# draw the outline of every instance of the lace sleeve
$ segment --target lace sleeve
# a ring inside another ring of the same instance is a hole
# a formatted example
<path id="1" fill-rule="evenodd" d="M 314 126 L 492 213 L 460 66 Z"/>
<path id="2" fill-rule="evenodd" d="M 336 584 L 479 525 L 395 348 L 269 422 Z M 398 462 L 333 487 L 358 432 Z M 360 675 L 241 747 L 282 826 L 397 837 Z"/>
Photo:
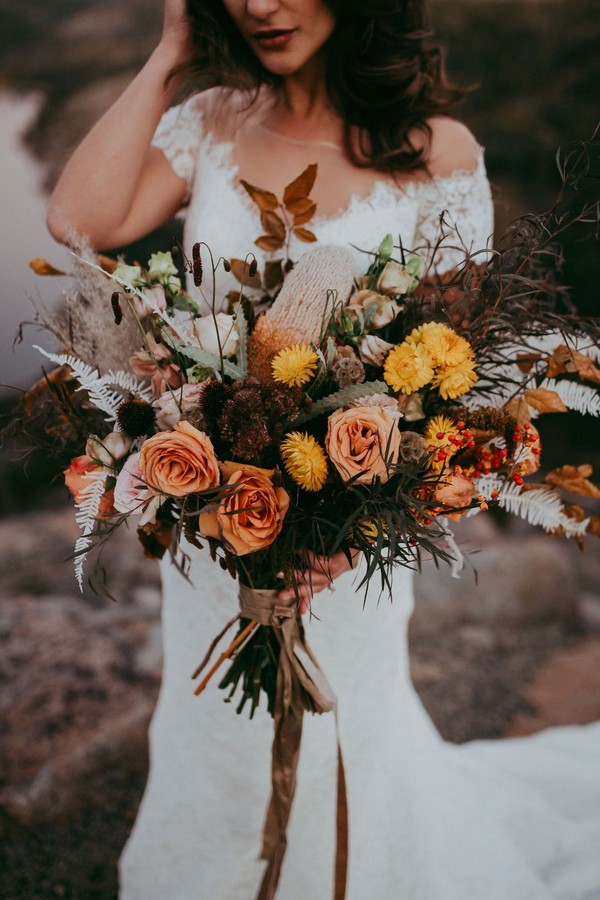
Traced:
<path id="1" fill-rule="evenodd" d="M 423 253 L 434 270 L 440 274 L 454 268 L 462 262 L 468 254 L 477 253 L 476 259 L 483 261 L 483 256 L 478 253 L 491 245 L 493 233 L 493 200 L 481 150 L 475 170 L 471 172 L 458 171 L 447 176 L 438 176 L 420 184 L 418 192 L 418 209 L 415 250 Z"/>
<path id="2" fill-rule="evenodd" d="M 196 95 L 178 106 L 172 107 L 165 112 L 160 121 L 152 140 L 152 145 L 162 150 L 173 170 L 177 175 L 186 181 L 189 193 L 195 171 L 197 153 L 203 137 L 203 107 L 200 96 Z"/>

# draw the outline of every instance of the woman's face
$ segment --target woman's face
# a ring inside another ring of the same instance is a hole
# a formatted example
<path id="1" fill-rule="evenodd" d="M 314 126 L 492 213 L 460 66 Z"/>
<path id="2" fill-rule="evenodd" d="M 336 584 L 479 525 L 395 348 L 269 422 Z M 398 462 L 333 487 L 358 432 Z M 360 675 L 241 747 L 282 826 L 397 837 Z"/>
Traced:
<path id="1" fill-rule="evenodd" d="M 322 48 L 335 28 L 335 16 L 322 0 L 222 0 L 225 8 L 263 66 L 273 74 L 285 76 L 299 72 Z"/>

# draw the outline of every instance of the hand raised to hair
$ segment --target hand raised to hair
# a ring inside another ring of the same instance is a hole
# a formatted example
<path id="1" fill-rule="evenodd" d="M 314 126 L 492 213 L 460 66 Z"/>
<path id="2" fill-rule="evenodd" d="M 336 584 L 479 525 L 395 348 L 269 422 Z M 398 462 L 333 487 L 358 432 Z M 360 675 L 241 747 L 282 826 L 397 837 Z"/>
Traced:
<path id="1" fill-rule="evenodd" d="M 308 560 L 310 564 L 310 568 L 304 571 L 294 570 L 297 581 L 297 590 L 292 587 L 283 589 L 278 595 L 281 600 L 287 601 L 297 596 L 299 600 L 299 612 L 303 615 L 310 607 L 310 602 L 313 595 L 332 587 L 334 580 L 346 571 L 355 566 L 359 555 L 359 551 L 352 552 L 353 561 L 351 566 L 344 552 L 339 552 L 331 557 L 318 556 L 312 553 L 308 553 Z"/>
<path id="2" fill-rule="evenodd" d="M 161 39 L 161 44 L 174 51 L 182 63 L 188 61 L 192 54 L 191 28 L 187 10 L 187 0 L 165 0 L 163 19 L 163 27 Z"/>

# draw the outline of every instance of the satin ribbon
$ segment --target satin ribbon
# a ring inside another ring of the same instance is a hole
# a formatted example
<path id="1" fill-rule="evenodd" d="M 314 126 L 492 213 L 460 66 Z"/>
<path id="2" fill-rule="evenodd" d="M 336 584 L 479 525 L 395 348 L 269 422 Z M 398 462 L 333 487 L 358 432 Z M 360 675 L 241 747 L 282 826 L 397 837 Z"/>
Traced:
<path id="1" fill-rule="evenodd" d="M 336 698 L 313 654 L 301 635 L 295 598 L 287 605 L 281 602 L 275 590 L 256 590 L 240 585 L 240 616 L 273 628 L 280 645 L 280 652 L 276 686 L 271 772 L 272 790 L 263 830 L 263 841 L 260 859 L 267 859 L 267 866 L 255 900 L 274 900 L 287 845 L 287 829 L 296 787 L 296 775 L 301 743 L 304 708 L 301 687 L 310 695 L 317 713 L 336 712 Z M 344 900 L 347 876 L 348 844 L 348 814 L 345 775 L 336 716 L 337 748 L 338 762 L 336 816 L 336 849 L 334 875 L 334 900 Z"/>

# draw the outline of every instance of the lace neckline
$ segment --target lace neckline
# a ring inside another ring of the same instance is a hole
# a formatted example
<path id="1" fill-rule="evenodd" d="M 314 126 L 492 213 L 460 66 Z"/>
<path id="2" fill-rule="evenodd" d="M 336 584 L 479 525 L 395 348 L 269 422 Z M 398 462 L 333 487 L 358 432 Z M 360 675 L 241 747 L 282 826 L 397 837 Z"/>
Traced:
<path id="1" fill-rule="evenodd" d="M 411 179 L 397 185 L 385 178 L 379 178 L 374 181 L 369 191 L 364 194 L 353 193 L 347 203 L 331 214 L 317 214 L 311 221 L 311 227 L 329 226 L 360 210 L 374 205 L 381 201 L 390 200 L 397 202 L 406 197 L 418 197 L 424 192 L 443 192 L 454 182 L 466 180 L 474 181 L 485 172 L 484 157 L 484 148 L 480 146 L 476 165 L 472 170 L 457 169 L 445 175 L 432 175 L 425 179 Z M 211 130 L 205 134 L 205 145 L 207 154 L 212 155 L 217 166 L 226 180 L 230 189 L 253 218 L 260 219 L 260 212 L 239 182 L 239 165 L 233 162 L 234 141 L 218 141 Z"/>

